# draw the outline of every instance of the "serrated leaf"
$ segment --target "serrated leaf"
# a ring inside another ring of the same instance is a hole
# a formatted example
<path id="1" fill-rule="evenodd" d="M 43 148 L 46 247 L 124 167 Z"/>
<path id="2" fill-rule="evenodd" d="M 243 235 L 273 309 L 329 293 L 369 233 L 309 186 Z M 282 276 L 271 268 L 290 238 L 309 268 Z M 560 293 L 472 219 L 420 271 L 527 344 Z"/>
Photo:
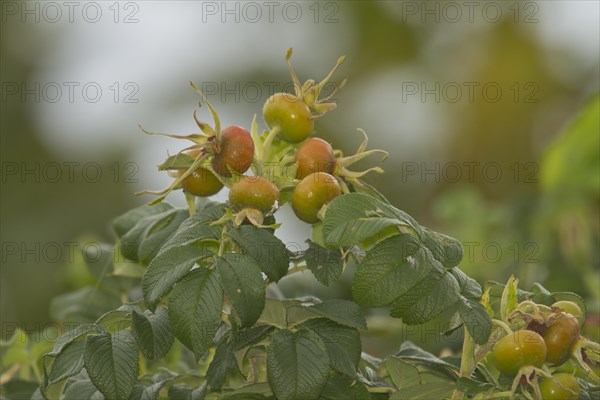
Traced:
<path id="1" fill-rule="evenodd" d="M 233 330 L 231 333 L 231 338 L 230 340 L 233 350 L 236 351 L 252 345 L 260 341 L 273 331 L 274 327 L 269 325 L 256 325 L 252 327 L 239 330 Z"/>
<path id="2" fill-rule="evenodd" d="M 158 307 L 154 313 L 146 311 L 142 314 L 135 312 L 132 313 L 132 327 L 140 348 L 144 355 L 149 359 L 156 359 L 164 357 L 168 352 L 173 344 L 174 336 L 167 310 L 162 307 Z"/>
<path id="3" fill-rule="evenodd" d="M 278 281 L 287 274 L 290 261 L 289 252 L 283 242 L 268 230 L 250 225 L 242 225 L 237 229 L 233 229 L 227 233 L 241 248 L 243 254 L 255 260 L 257 264 L 270 280 L 274 282 Z"/>
<path id="4" fill-rule="evenodd" d="M 50 385 L 58 382 L 69 377 L 75 376 L 82 370 L 84 363 L 84 357 L 85 343 L 84 339 L 79 341 L 73 341 L 62 348 L 61 351 L 54 359 L 47 377 L 47 383 Z"/>
<path id="5" fill-rule="evenodd" d="M 371 397 L 366 387 L 358 381 L 342 375 L 335 375 L 334 377 L 330 378 L 320 395 L 319 400 L 371 400 Z"/>
<path id="6" fill-rule="evenodd" d="M 486 343 L 492 330 L 492 321 L 487 311 L 483 305 L 477 302 L 463 298 L 458 304 L 459 309 L 459 313 L 474 341 L 478 344 L 482 344 Z"/>
<path id="7" fill-rule="evenodd" d="M 138 352 L 136 340 L 131 332 L 125 330 L 110 334 L 91 335 L 87 337 L 84 356 L 84 364 L 90 379 L 107 400 L 122 400 L 128 398 L 137 380 L 138 374 Z"/>
<path id="8" fill-rule="evenodd" d="M 326 383 L 329 372 L 329 358 L 325 346 L 320 338 L 312 331 L 305 329 L 301 329 L 295 332 L 281 330 L 274 335 L 268 350 L 267 361 L 267 370 L 269 384 L 278 400 L 314 400 L 318 398 L 321 391 Z"/>
<path id="9" fill-rule="evenodd" d="M 69 385 L 66 389 L 62 398 L 62 400 L 80 400 L 84 399 L 95 400 L 103 400 L 104 397 L 98 390 L 91 381 L 87 380 L 78 380 Z"/>
<path id="10" fill-rule="evenodd" d="M 418 241 L 409 235 L 401 235 L 389 238 L 379 243 L 370 251 L 366 255 L 358 265 L 352 284 L 353 298 L 361 305 L 373 307 L 379 307 L 389 305 L 413 285 L 426 278 L 428 271 L 418 268 L 413 259 L 407 259 L 419 249 Z"/>
<path id="11" fill-rule="evenodd" d="M 356 376 L 357 367 L 360 360 L 362 346 L 361 345 L 360 335 L 356 329 L 340 325 L 328 319 L 322 318 L 308 320 L 299 326 L 299 328 L 305 328 L 310 330 L 317 334 L 323 342 L 327 350 L 329 356 L 331 367 L 345 375 L 352 377 Z"/>
<path id="12" fill-rule="evenodd" d="M 425 400 L 440 399 L 444 399 L 449 398 L 452 391 L 456 388 L 453 384 L 445 382 L 434 382 L 402 389 L 391 395 L 389 400 L 398 400 L 413 399 L 417 400 L 421 399 Z"/>
<path id="13" fill-rule="evenodd" d="M 323 223 L 323 235 L 328 246 L 337 247 L 349 246 L 370 238 L 387 228 L 394 226 L 407 228 L 418 236 L 421 232 L 421 227 L 408 214 L 370 196 L 362 193 L 351 193 L 335 198 L 328 206 Z"/>
<path id="14" fill-rule="evenodd" d="M 465 297 L 471 300 L 478 301 L 480 300 L 483 294 L 482 289 L 478 282 L 473 279 L 469 277 L 463 272 L 459 269 L 455 267 L 450 270 L 456 279 L 459 285 L 460 289 L 460 293 Z"/>
<path id="15" fill-rule="evenodd" d="M 423 248 L 413 257 L 420 271 L 427 270 L 428 275 L 412 286 L 407 290 L 402 292 L 400 297 L 397 298 L 392 305 L 390 315 L 397 318 L 402 318 L 403 322 L 410 325 L 422 324 L 429 321 L 437 316 L 445 310 L 452 306 L 461 298 L 459 285 L 456 279 L 436 260 L 431 255 L 428 249 Z"/>
<path id="16" fill-rule="evenodd" d="M 120 249 L 121 253 L 126 259 L 138 262 L 140 261 L 138 254 L 142 243 L 150 233 L 153 230 L 158 230 L 158 228 L 167 224 L 176 215 L 177 210 L 171 208 L 161 213 L 146 216 L 138 220 L 136 224 L 128 231 L 120 237 Z M 157 247 L 155 251 L 159 251 Z"/>
<path id="17" fill-rule="evenodd" d="M 175 283 L 190 271 L 196 262 L 214 254 L 212 249 L 198 242 L 212 239 L 217 240 L 220 236 L 220 232 L 214 227 L 207 225 L 205 220 L 206 216 L 199 212 L 182 223 L 178 230 L 163 246 L 155 258 L 150 263 L 142 279 L 142 290 L 147 307 L 153 310 L 158 302 L 172 287 Z"/>
<path id="18" fill-rule="evenodd" d="M 265 305 L 263 312 L 259 318 L 258 322 L 282 329 L 286 329 L 299 324 L 311 318 L 315 318 L 319 315 L 314 312 L 308 307 L 303 306 L 301 302 L 297 300 L 282 300 L 270 299 L 266 298 Z"/>
<path id="19" fill-rule="evenodd" d="M 364 315 L 360 307 L 354 302 L 346 300 L 334 300 L 327 300 L 321 303 L 310 306 L 308 309 L 313 312 L 340 324 L 348 327 L 366 330 L 367 326 Z"/>
<path id="20" fill-rule="evenodd" d="M 398 388 L 405 388 L 418 385 L 421 383 L 420 375 L 417 367 L 414 366 L 407 362 L 393 356 L 387 358 L 383 363 L 383 365 L 386 369 L 393 384 Z"/>
<path id="21" fill-rule="evenodd" d="M 399 351 L 393 356 L 399 359 L 409 362 L 410 364 L 421 365 L 426 367 L 443 373 L 452 379 L 456 378 L 455 372 L 458 372 L 458 368 L 451 364 L 420 348 L 409 341 L 406 341 L 402 343 Z"/>
<path id="22" fill-rule="evenodd" d="M 265 303 L 265 286 L 260 268 L 252 258 L 241 254 L 227 253 L 222 257 L 216 258 L 216 268 L 220 275 L 223 288 L 231 302 L 236 315 L 244 327 L 253 325 L 258 319 L 263 311 Z"/>
<path id="23" fill-rule="evenodd" d="M 326 286 L 328 286 L 337 281 L 343 270 L 343 265 L 342 256 L 339 249 L 330 250 L 320 246 L 312 241 L 308 241 L 309 246 L 305 253 L 304 258 L 309 269 L 320 283 Z"/>
<path id="24" fill-rule="evenodd" d="M 207 389 L 206 382 L 200 386 L 196 388 L 188 387 L 190 386 L 178 384 L 170 386 L 168 390 L 168 400 L 204 400 L 206 393 Z"/>
<path id="25" fill-rule="evenodd" d="M 442 263 L 445 268 L 450 269 L 458 265 L 462 259 L 463 255 L 463 245 L 456 239 L 423 227 L 423 231 L 422 242 L 431 252 L 435 259 Z"/>
<path id="26" fill-rule="evenodd" d="M 180 209 L 171 214 L 166 222 L 164 219 L 155 222 L 153 225 L 149 226 L 145 236 L 139 245 L 138 256 L 139 261 L 144 265 L 148 265 L 157 254 L 162 246 L 177 230 L 183 221 L 189 217 L 189 211 Z"/>
<path id="27" fill-rule="evenodd" d="M 175 336 L 196 355 L 199 359 L 212 343 L 221 319 L 221 312 L 223 304 L 223 292 L 217 271 L 213 269 L 198 268 L 191 271 L 174 286 L 169 301 L 169 315 Z"/>
<path id="28" fill-rule="evenodd" d="M 159 214 L 172 209 L 172 207 L 165 203 L 161 203 L 153 206 L 144 205 L 131 210 L 113 220 L 113 228 L 118 238 L 122 237 L 136 225 L 138 221 L 148 216 Z"/>
<path id="29" fill-rule="evenodd" d="M 479 393 L 481 393 L 494 390 L 496 388 L 493 384 L 485 382 L 481 382 L 477 380 L 470 378 L 464 377 L 460 377 L 457 381 L 457 388 L 466 394 L 466 395 L 473 396 Z"/>
<path id="30" fill-rule="evenodd" d="M 222 340 L 217 346 L 212 360 L 207 371 L 206 376 L 207 381 L 211 388 L 212 389 L 219 389 L 225 384 L 227 376 L 230 372 L 237 369 L 237 363 L 232 346 L 227 340 Z"/>

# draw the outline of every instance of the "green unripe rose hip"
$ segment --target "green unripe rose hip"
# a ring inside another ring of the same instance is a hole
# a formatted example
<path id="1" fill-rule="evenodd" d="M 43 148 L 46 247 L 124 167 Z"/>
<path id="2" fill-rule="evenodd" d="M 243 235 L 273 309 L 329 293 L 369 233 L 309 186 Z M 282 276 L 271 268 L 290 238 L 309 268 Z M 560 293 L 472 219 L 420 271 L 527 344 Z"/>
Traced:
<path id="1" fill-rule="evenodd" d="M 199 167 L 185 178 L 181 183 L 182 187 L 184 191 L 195 196 L 201 197 L 205 197 L 213 195 L 219 192 L 224 186 L 222 182 L 217 178 L 213 172 L 203 167 Z M 195 149 L 184 152 L 189 156 L 195 158 L 200 154 L 200 150 Z M 184 170 L 180 170 L 179 175 L 183 174 Z"/>
<path id="2" fill-rule="evenodd" d="M 312 224 L 319 222 L 318 213 L 324 204 L 328 203 L 341 194 L 341 188 L 335 177 L 329 174 L 322 172 L 316 172 L 305 177 L 296 187 L 292 195 L 292 208 L 297 217 L 303 221 Z"/>
<path id="3" fill-rule="evenodd" d="M 238 211 L 245 208 L 252 208 L 257 209 L 265 213 L 271 211 L 280 196 L 280 192 L 276 185 L 267 179 L 262 177 L 245 177 L 234 184 L 231 188 L 229 194 L 229 201 L 233 208 Z"/>
<path id="4" fill-rule="evenodd" d="M 543 339 L 538 333 L 527 330 L 519 330 L 508 335 L 499 340 L 495 345 L 493 349 L 493 357 L 494 363 L 498 370 L 504 374 L 512 376 L 516 374 L 523 366 L 532 366 L 540 368 L 544 363 L 547 351 L 545 343 Z"/>
<path id="5" fill-rule="evenodd" d="M 576 400 L 579 398 L 580 388 L 578 381 L 572 374 L 562 373 L 555 373 L 553 376 L 558 382 L 548 378 L 542 380 L 539 385 L 541 394 L 542 400 Z"/>
<path id="6" fill-rule="evenodd" d="M 583 325 L 585 321 L 585 316 L 582 311 L 580 307 L 574 302 L 570 301 L 558 301 L 553 304 L 551 308 L 556 308 L 561 310 L 563 312 L 568 313 L 572 315 L 578 319 L 580 326 L 584 326 Z"/>
<path id="7" fill-rule="evenodd" d="M 277 127 L 281 130 L 280 134 L 284 140 L 293 143 L 297 143 L 303 141 L 311 135 L 314 129 L 314 122 L 309 107 L 300 99 L 288 93 L 276 93 L 265 102 L 263 109 L 263 116 L 268 126 L 272 129 Z"/>

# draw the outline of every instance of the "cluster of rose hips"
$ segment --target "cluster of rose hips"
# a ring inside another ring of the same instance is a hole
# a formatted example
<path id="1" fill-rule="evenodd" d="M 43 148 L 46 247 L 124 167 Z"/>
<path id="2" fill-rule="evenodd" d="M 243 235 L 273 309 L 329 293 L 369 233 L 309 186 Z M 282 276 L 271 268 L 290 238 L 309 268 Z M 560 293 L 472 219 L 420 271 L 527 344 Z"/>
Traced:
<path id="1" fill-rule="evenodd" d="M 214 127 L 198 120 L 196 113 L 200 106 L 194 110 L 194 118 L 202 133 L 185 136 L 171 135 L 166 136 L 191 140 L 194 144 L 171 157 L 159 168 L 170 172 L 175 179 L 167 189 L 157 192 L 145 192 L 162 195 L 152 203 L 160 202 L 171 190 L 182 188 L 188 199 L 190 212 L 194 212 L 194 197 L 205 197 L 215 195 L 225 186 L 229 187 L 229 206 L 236 214 L 234 220 L 240 223 L 246 219 L 261 227 L 265 216 L 272 215 L 284 202 L 291 201 L 292 209 L 300 220 L 312 224 L 319 222 L 322 210 L 333 199 L 350 190 L 348 184 L 361 185 L 359 178 L 372 171 L 382 173 L 382 169 L 377 167 L 359 172 L 348 170 L 348 166 L 372 154 L 379 153 L 386 157 L 387 153 L 380 150 L 366 151 L 367 136 L 355 155 L 346 157 L 327 142 L 317 137 L 311 137 L 315 132 L 315 121 L 337 106 L 330 98 L 344 85 L 345 80 L 325 98 L 319 100 L 319 95 L 328 83 L 336 69 L 343 63 L 344 57 L 339 58 L 335 66 L 325 79 L 318 83 L 312 80 L 300 83 L 289 61 L 292 49 L 287 51 L 286 60 L 294 83 L 295 93 L 276 93 L 266 101 L 262 110 L 264 119 L 269 129 L 259 134 L 255 118 L 250 131 L 240 126 L 228 126 L 221 129 L 218 115 L 201 91 L 192 83 L 193 88 L 200 94 L 210 110 L 214 121 Z M 249 169 L 253 175 L 245 175 Z"/>
<path id="2" fill-rule="evenodd" d="M 513 382 L 513 394 L 520 386 L 525 396 L 531 398 L 527 388 L 532 389 L 535 399 L 552 400 L 557 399 L 574 400 L 579 398 L 580 386 L 573 373 L 560 372 L 560 367 L 572 358 L 581 366 L 587 376 L 593 380 L 598 379 L 591 367 L 595 362 L 587 356 L 587 347 L 592 346 L 595 352 L 597 345 L 580 336 L 580 328 L 586 318 L 577 304 L 570 301 L 559 301 L 548 307 L 526 300 L 518 305 L 506 320 L 509 324 L 504 327 L 509 333 L 496 342 L 492 351 L 492 361 L 498 371 L 507 376 L 515 378 Z M 543 378 L 538 383 L 537 377 Z"/>

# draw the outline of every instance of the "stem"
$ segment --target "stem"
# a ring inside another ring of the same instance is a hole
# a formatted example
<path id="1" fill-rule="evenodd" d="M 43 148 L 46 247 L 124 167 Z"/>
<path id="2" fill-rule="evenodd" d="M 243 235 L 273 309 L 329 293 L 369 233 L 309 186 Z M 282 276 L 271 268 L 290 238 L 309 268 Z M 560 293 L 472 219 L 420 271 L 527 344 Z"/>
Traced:
<path id="1" fill-rule="evenodd" d="M 305 265 L 295 265 L 295 266 L 288 270 L 287 275 L 290 275 L 297 272 L 301 272 L 307 270 L 307 266 Z"/>
<path id="2" fill-rule="evenodd" d="M 190 216 L 191 216 L 195 215 L 196 211 L 195 200 L 195 196 L 192 195 L 188 193 L 185 193 L 185 196 L 188 207 L 189 212 Z"/>
<path id="3" fill-rule="evenodd" d="M 464 337 L 461 357 L 460 376 L 463 377 L 467 377 L 467 378 L 471 376 L 476 366 L 474 359 L 474 354 L 475 344 L 465 325 L 464 330 Z M 458 389 L 453 392 L 452 400 L 462 400 L 464 396 L 464 392 Z"/>
<path id="4" fill-rule="evenodd" d="M 227 239 L 224 237 L 227 231 L 227 227 L 228 226 L 224 225 L 223 226 L 220 243 L 219 244 L 218 256 L 221 257 L 224 255 Z"/>
<path id="5" fill-rule="evenodd" d="M 485 396 L 479 398 L 483 400 L 492 399 L 500 399 L 505 398 L 503 399 L 509 398 L 512 396 L 512 392 L 510 391 L 504 391 L 502 392 L 498 392 L 492 393 L 489 395 L 487 395 Z"/>
<path id="6" fill-rule="evenodd" d="M 492 323 L 495 324 L 501 328 L 505 331 L 505 333 L 509 334 L 513 333 L 509 326 L 503 321 L 496 319 L 492 319 Z"/>
<path id="7" fill-rule="evenodd" d="M 270 132 L 268 134 L 263 144 L 262 145 L 264 152 L 262 155 L 261 166 L 264 167 L 264 162 L 269 159 L 271 151 L 272 143 L 275 138 L 280 132 L 280 128 L 277 126 L 273 128 L 272 128 Z"/>

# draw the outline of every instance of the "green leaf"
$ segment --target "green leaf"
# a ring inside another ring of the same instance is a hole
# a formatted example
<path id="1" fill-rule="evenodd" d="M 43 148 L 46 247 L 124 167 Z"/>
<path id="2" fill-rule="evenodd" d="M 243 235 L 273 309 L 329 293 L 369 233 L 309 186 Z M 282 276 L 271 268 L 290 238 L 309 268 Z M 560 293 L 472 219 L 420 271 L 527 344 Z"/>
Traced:
<path id="1" fill-rule="evenodd" d="M 483 382 L 470 378 L 464 377 L 460 377 L 457 381 L 457 388 L 462 391 L 469 396 L 473 396 L 477 394 L 494 390 L 496 388 L 494 384 Z"/>
<path id="2" fill-rule="evenodd" d="M 330 250 L 322 247 L 312 241 L 308 241 L 309 247 L 306 251 L 304 256 L 307 266 L 319 282 L 324 285 L 328 286 L 337 281 L 343 270 L 343 265 L 342 256 L 339 249 Z"/>
<path id="3" fill-rule="evenodd" d="M 216 268 L 219 273 L 224 291 L 231 301 L 236 316 L 244 327 L 253 325 L 258 319 L 263 311 L 265 303 L 265 286 L 260 268 L 252 258 L 240 254 L 232 253 L 227 253 L 222 257 L 216 258 Z"/>
<path id="4" fill-rule="evenodd" d="M 168 400 L 204 400 L 207 391 L 206 386 L 206 382 L 199 387 L 195 388 L 190 387 L 186 385 L 178 384 L 170 386 L 168 390 Z"/>
<path id="5" fill-rule="evenodd" d="M 252 225 L 242 225 L 237 229 L 233 229 L 227 233 L 241 248 L 243 254 L 255 260 L 257 264 L 270 280 L 274 282 L 278 281 L 287 274 L 290 261 L 290 255 L 284 243 L 267 229 L 259 228 Z"/>
<path id="6" fill-rule="evenodd" d="M 327 318 L 342 325 L 354 328 L 365 330 L 367 329 L 366 321 L 363 313 L 360 307 L 354 302 L 346 300 L 337 300 L 327 300 L 321 303 L 308 307 L 309 310 L 319 315 Z"/>
<path id="7" fill-rule="evenodd" d="M 468 299 L 476 301 L 480 300 L 483 294 L 482 289 L 478 282 L 473 279 L 469 277 L 463 272 L 459 269 L 455 267 L 450 270 L 450 271 L 456 279 L 459 285 L 461 294 Z"/>
<path id="8" fill-rule="evenodd" d="M 485 307 L 481 304 L 477 302 L 463 298 L 458 304 L 460 315 L 466 326 L 470 334 L 476 343 L 481 345 L 486 343 L 492 330 L 492 321 Z"/>
<path id="9" fill-rule="evenodd" d="M 131 332 L 124 330 L 111 334 L 91 335 L 87 337 L 84 358 L 85 367 L 91 380 L 101 393 L 109 400 L 122 400 L 128 398 L 137 380 L 138 374 L 138 351 L 135 338 Z"/>
<path id="10" fill-rule="evenodd" d="M 54 359 L 47 377 L 47 383 L 50 385 L 58 382 L 66 378 L 77 375 L 82 369 L 84 364 L 84 360 L 85 340 L 78 340 L 70 343 L 63 347 L 61 351 Z"/>
<path id="11" fill-rule="evenodd" d="M 57 339 L 52 351 L 44 355 L 42 359 L 43 377 L 42 388 L 44 392 L 56 390 L 50 387 L 55 386 L 61 391 L 66 379 L 79 373 L 83 366 L 83 358 L 85 347 L 85 339 L 90 334 L 106 333 L 105 328 L 96 324 L 82 324 L 67 332 Z M 4 362 L 9 362 L 6 356 L 10 356 L 6 353 Z"/>
<path id="12" fill-rule="evenodd" d="M 418 242 L 411 235 L 401 235 L 389 238 L 379 243 L 370 251 L 366 255 L 358 265 L 357 270 L 353 279 L 352 288 L 353 298 L 361 305 L 373 307 L 379 307 L 389 305 L 409 288 L 427 277 L 427 270 L 418 268 L 414 261 L 407 258 L 414 254 L 419 247 Z"/>
<path id="13" fill-rule="evenodd" d="M 371 400 L 371 397 L 368 391 L 364 385 L 358 381 L 342 375 L 335 375 L 334 377 L 330 378 L 320 395 L 319 400 Z"/>
<path id="14" fill-rule="evenodd" d="M 238 367 L 232 346 L 227 340 L 221 340 L 216 349 L 212 360 L 207 371 L 206 376 L 207 381 L 211 388 L 212 389 L 219 389 L 225 384 L 227 376 L 231 371 L 237 370 Z"/>
<path id="15" fill-rule="evenodd" d="M 401 346 L 399 352 L 393 356 L 399 359 L 406 361 L 412 364 L 422 365 L 426 367 L 440 372 L 452 379 L 456 378 L 455 372 L 458 372 L 458 368 L 453 365 L 418 347 L 409 341 L 404 341 Z"/>
<path id="16" fill-rule="evenodd" d="M 393 303 L 390 315 L 397 318 L 402 318 L 403 322 L 410 325 L 421 324 L 429 321 L 457 302 L 460 297 L 460 290 L 457 280 L 434 258 L 429 250 L 422 247 L 414 256 L 414 264 L 418 272 L 404 277 L 404 281 L 398 297 Z M 406 286 L 407 280 L 411 282 L 410 288 Z"/>
<path id="17" fill-rule="evenodd" d="M 445 268 L 450 269 L 458 265 L 462 259 L 463 255 L 463 246 L 457 239 L 438 233 L 423 227 L 423 234 L 422 239 L 423 243 L 431 252 L 435 259 L 442 263 Z"/>
<path id="18" fill-rule="evenodd" d="M 455 385 L 447 382 L 433 382 L 425 384 L 401 389 L 390 396 L 390 400 L 421 399 L 425 400 L 440 399 L 445 399 L 450 397 L 451 392 L 455 389 Z"/>
<path id="19" fill-rule="evenodd" d="M 362 346 L 361 345 L 360 335 L 356 329 L 340 325 L 330 320 L 322 318 L 308 320 L 298 327 L 305 328 L 310 330 L 317 334 L 323 342 L 328 352 L 331 367 L 340 372 L 348 376 L 353 377 L 356 375 L 357 367 L 360 360 Z"/>
<path id="20" fill-rule="evenodd" d="M 158 230 L 168 224 L 173 218 L 178 211 L 170 207 L 168 210 L 160 213 L 146 216 L 138 220 L 136 224 L 120 238 L 120 247 L 121 253 L 126 259 L 138 262 L 140 261 L 138 254 L 142 243 L 153 230 Z M 157 245 L 156 251 L 158 251 L 158 247 Z"/>
<path id="21" fill-rule="evenodd" d="M 173 344 L 174 336 L 167 310 L 162 307 L 158 307 L 154 313 L 146 311 L 142 314 L 135 312 L 132 313 L 132 324 L 133 330 L 141 350 L 147 359 L 156 359 L 164 357 L 168 352 Z"/>
<path id="22" fill-rule="evenodd" d="M 87 380 L 79 380 L 70 384 L 66 389 L 62 398 L 62 400 L 80 400 L 84 399 L 95 400 L 104 400 L 104 397 L 98 390 L 91 381 Z"/>
<path id="23" fill-rule="evenodd" d="M 301 329 L 295 332 L 281 330 L 274 335 L 268 350 L 267 361 L 267 370 L 269 384 L 278 400 L 313 400 L 318 398 L 321 391 L 326 383 L 329 372 L 329 358 L 324 343 L 314 332 L 306 329 Z"/>
<path id="24" fill-rule="evenodd" d="M 113 228 L 118 238 L 120 238 L 133 228 L 137 224 L 139 220 L 149 216 L 159 214 L 172 209 L 172 207 L 165 203 L 163 203 L 152 206 L 144 205 L 131 210 L 113 220 Z"/>
<path id="25" fill-rule="evenodd" d="M 196 262 L 214 254 L 213 249 L 199 242 L 210 240 L 216 240 L 221 237 L 219 230 L 206 224 L 206 215 L 199 213 L 185 220 L 178 230 L 163 246 L 157 255 L 149 265 L 143 277 L 142 284 L 142 289 L 147 306 L 153 310 L 158 302 L 172 287 L 175 283 L 190 271 Z"/>
<path id="26" fill-rule="evenodd" d="M 323 235 L 328 246 L 338 247 L 349 246 L 370 238 L 390 227 L 396 226 L 405 228 L 419 236 L 422 228 L 408 214 L 370 196 L 362 193 L 351 193 L 335 198 L 328 206 L 323 223 Z"/>
<path id="27" fill-rule="evenodd" d="M 237 351 L 249 346 L 253 345 L 259 342 L 272 332 L 274 328 L 269 325 L 256 325 L 249 328 L 231 331 L 231 337 L 230 341 L 234 351 Z"/>
<path id="28" fill-rule="evenodd" d="M 259 318 L 258 322 L 282 329 L 286 329 L 299 324 L 311 318 L 315 318 L 319 315 L 314 312 L 308 307 L 303 306 L 299 300 L 282 300 L 270 299 L 266 298 L 265 305 L 263 312 Z"/>
<path id="29" fill-rule="evenodd" d="M 383 364 L 386 369 L 393 384 L 398 388 L 405 388 L 421 384 L 420 374 L 418 368 L 405 361 L 393 356 L 386 358 Z"/>
<path id="30" fill-rule="evenodd" d="M 517 305 L 518 301 L 517 297 L 518 293 L 518 279 L 511 275 L 502 293 L 500 308 L 501 318 L 504 321 L 506 321 L 508 316 L 514 311 Z"/>
<path id="31" fill-rule="evenodd" d="M 220 322 L 223 303 L 223 292 L 217 271 L 213 269 L 198 268 L 191 271 L 174 286 L 169 301 L 169 315 L 175 335 L 180 341 L 194 353 L 198 360 L 211 344 Z"/>
<path id="32" fill-rule="evenodd" d="M 179 209 L 170 214 L 168 218 L 159 220 L 150 226 L 148 228 L 145 236 L 141 242 L 139 247 L 138 254 L 139 261 L 144 265 L 148 265 L 157 254 L 161 247 L 176 231 L 184 220 L 186 220 L 189 216 L 189 211 L 186 209 Z"/>

